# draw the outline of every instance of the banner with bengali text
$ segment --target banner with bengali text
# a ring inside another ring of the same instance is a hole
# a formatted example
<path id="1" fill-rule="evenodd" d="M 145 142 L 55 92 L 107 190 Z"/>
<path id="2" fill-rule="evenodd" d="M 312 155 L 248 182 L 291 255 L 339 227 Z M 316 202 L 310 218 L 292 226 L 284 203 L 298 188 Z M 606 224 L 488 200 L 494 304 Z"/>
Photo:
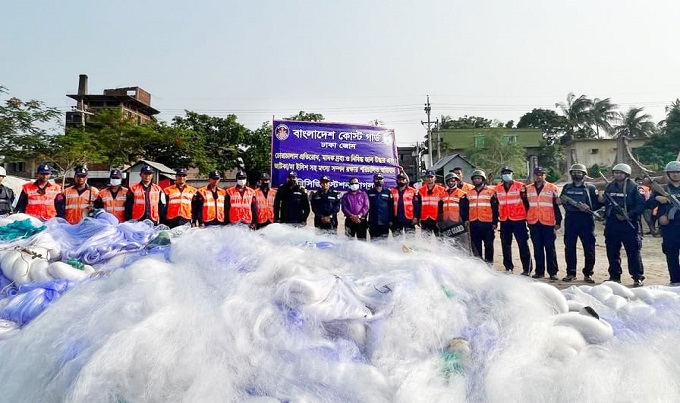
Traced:
<path id="1" fill-rule="evenodd" d="M 396 186 L 396 176 L 398 172 L 398 158 L 394 130 L 380 126 L 334 123 L 274 120 L 272 140 L 272 182 L 275 187 L 286 182 L 288 174 L 292 171 L 297 173 L 299 183 L 308 189 L 318 189 L 321 176 L 326 175 L 331 179 L 331 189 L 347 191 L 349 178 L 357 177 L 363 190 L 370 189 L 373 185 L 373 175 L 382 172 L 386 187 Z"/>

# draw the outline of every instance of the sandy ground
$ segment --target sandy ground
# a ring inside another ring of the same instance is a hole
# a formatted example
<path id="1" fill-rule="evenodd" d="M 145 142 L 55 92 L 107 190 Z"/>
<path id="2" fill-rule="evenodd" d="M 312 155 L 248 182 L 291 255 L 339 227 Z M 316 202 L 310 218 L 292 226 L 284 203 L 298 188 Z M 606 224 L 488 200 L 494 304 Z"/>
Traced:
<path id="1" fill-rule="evenodd" d="M 661 250 L 661 238 L 655 238 L 650 235 L 645 235 L 643 239 L 642 258 L 644 267 L 645 285 L 666 285 L 670 282 L 665 257 Z M 566 264 L 564 256 L 563 229 L 559 229 L 557 234 L 556 247 L 559 270 L 558 273 L 559 281 L 552 282 L 546 278 L 542 280 L 531 280 L 535 281 L 542 281 L 553 285 L 561 289 L 574 285 L 584 285 L 582 271 L 584 259 L 580 242 L 577 243 L 577 280 L 569 283 L 560 281 L 566 273 Z M 598 283 L 605 281 L 609 276 L 604 239 L 604 226 L 598 222 L 595 229 L 596 239 L 596 260 L 593 279 Z M 495 240 L 495 255 L 493 267 L 500 272 L 506 271 L 502 264 L 502 252 L 500 240 L 500 233 L 497 230 Z M 628 273 L 625 251 L 622 247 L 621 255 L 623 272 L 621 277 L 623 285 L 632 286 L 633 281 Z M 522 266 L 519 257 L 519 252 L 513 239 L 513 249 L 514 275 L 520 275 Z M 340 212 L 338 232 L 339 236 L 344 236 L 344 217 Z M 313 212 L 308 221 L 308 226 L 313 227 Z M 531 251 L 533 256 L 533 247 L 529 241 Z M 648 226 L 643 224 L 646 231 Z"/>

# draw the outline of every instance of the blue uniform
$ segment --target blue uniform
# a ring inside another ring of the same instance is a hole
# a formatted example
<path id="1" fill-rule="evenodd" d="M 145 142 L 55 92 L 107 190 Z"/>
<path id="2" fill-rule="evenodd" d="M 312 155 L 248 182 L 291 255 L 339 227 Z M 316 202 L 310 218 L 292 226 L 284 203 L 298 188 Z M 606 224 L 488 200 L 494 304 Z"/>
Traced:
<path id="1" fill-rule="evenodd" d="M 666 257 L 669 274 L 671 283 L 680 283 L 680 211 L 670 203 L 662 204 L 658 203 L 654 198 L 661 195 L 655 192 L 647 203 L 646 207 L 652 209 L 659 205 L 658 216 L 660 217 L 666 215 L 669 219 L 669 224 L 661 226 L 662 236 L 662 250 Z M 680 198 L 680 187 L 673 186 L 671 183 L 664 186 L 666 191 Z"/>
<path id="2" fill-rule="evenodd" d="M 588 277 L 593 275 L 595 262 L 595 243 L 596 241 L 594 232 L 595 224 L 594 217 L 590 214 L 582 211 L 574 206 L 564 203 L 563 206 L 565 210 L 564 231 L 565 256 L 566 260 L 568 276 L 576 276 L 577 262 L 576 245 L 579 238 L 583 247 L 585 263 L 584 263 L 583 274 Z M 583 203 L 590 207 L 590 211 L 596 211 L 602 207 L 598 200 L 597 191 L 595 187 L 589 184 L 577 185 L 572 183 L 564 185 L 561 195 L 565 195 L 577 202 Z"/>
<path id="3" fill-rule="evenodd" d="M 374 187 L 366 192 L 369 198 L 369 213 L 368 217 L 369 233 L 372 239 L 383 237 L 387 237 L 389 233 L 389 227 L 392 220 L 393 211 L 391 207 L 392 203 L 392 198 L 390 190 L 383 187 L 379 193 Z"/>
<path id="4" fill-rule="evenodd" d="M 630 222 L 623 220 L 615 210 L 615 206 L 605 200 L 605 241 L 609 266 L 610 279 L 619 281 L 622 272 L 620 252 L 622 244 L 625 249 L 628 260 L 628 271 L 634 280 L 644 280 L 640 253 L 641 245 L 641 240 L 638 221 L 645 208 L 644 197 L 639 193 L 638 186 L 634 181 L 627 179 L 621 183 L 613 182 L 607 185 L 604 192 L 610 195 L 617 205 L 625 211 L 630 219 Z"/>
<path id="5" fill-rule="evenodd" d="M 335 230 L 338 226 L 337 214 L 340 210 L 341 200 L 341 196 L 337 191 L 329 190 L 326 193 L 319 190 L 312 195 L 311 200 L 311 208 L 314 213 L 314 227 L 326 230 Z M 321 217 L 330 217 L 330 223 L 325 223 L 321 222 Z"/>

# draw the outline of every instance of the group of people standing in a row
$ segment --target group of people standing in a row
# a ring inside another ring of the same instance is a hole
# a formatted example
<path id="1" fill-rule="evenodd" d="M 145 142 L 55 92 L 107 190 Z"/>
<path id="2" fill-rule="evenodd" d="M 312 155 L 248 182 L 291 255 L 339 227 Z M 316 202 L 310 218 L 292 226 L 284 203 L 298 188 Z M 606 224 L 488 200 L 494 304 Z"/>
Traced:
<path id="1" fill-rule="evenodd" d="M 568 282 L 575 280 L 577 273 L 576 243 L 580 239 L 584 253 L 584 281 L 592 283 L 595 260 L 595 212 L 604 206 L 605 238 L 610 280 L 620 282 L 622 272 L 620 252 L 623 245 L 628 258 L 628 270 L 636 286 L 643 285 L 644 271 L 640 254 L 641 234 L 640 217 L 646 209 L 658 209 L 657 216 L 663 235 L 663 251 L 666 255 L 671 283 L 680 283 L 680 214 L 676 205 L 680 192 L 680 162 L 672 161 L 664 168 L 669 180 L 662 194 L 655 192 L 645 201 L 644 192 L 630 177 L 631 167 L 620 163 L 612 169 L 613 179 L 600 194 L 592 184 L 585 183 L 587 171 L 583 164 L 574 164 L 569 171 L 571 181 L 559 192 L 557 186 L 545 180 L 546 170 L 538 166 L 533 173 L 533 182 L 527 185 L 513 179 L 513 170 L 506 166 L 501 169 L 502 182 L 490 186 L 484 171 L 476 170 L 471 173 L 471 183 L 464 182 L 462 168 L 456 168 L 444 178 L 445 186 L 436 183 L 436 173 L 428 170 L 419 189 L 410 186 L 408 176 L 402 171 L 397 175 L 395 188 L 386 188 L 382 174 L 374 175 L 372 188 L 365 192 L 360 187 L 358 178 L 349 179 L 349 190 L 342 195 L 331 188 L 331 179 L 325 175 L 320 178 L 320 189 L 310 194 L 298 184 L 296 172 L 290 172 L 284 185 L 272 189 L 270 175 L 263 172 L 255 188 L 248 187 L 246 173 L 237 172 L 235 187 L 219 188 L 220 171 L 211 171 L 207 186 L 196 188 L 186 183 L 186 169 L 177 170 L 174 184 L 163 189 L 152 181 L 154 170 L 149 166 L 143 166 L 140 171 L 141 181 L 123 188 L 121 170 L 111 170 L 109 186 L 99 190 L 87 184 L 87 168 L 75 168 L 74 185 L 65 189 L 49 180 L 53 170 L 44 163 L 38 167 L 36 181 L 24 184 L 15 210 L 46 220 L 58 216 L 73 224 L 80 222 L 91 210 L 100 208 L 116 216 L 119 221 L 146 219 L 173 227 L 190 223 L 195 226 L 239 224 L 258 229 L 275 222 L 305 226 L 310 212 L 314 212 L 314 226 L 324 231 L 337 232 L 339 211 L 345 215 L 345 231 L 348 236 L 366 240 L 368 233 L 372 239 L 414 233 L 417 225 L 424 233 L 442 236 L 455 236 L 477 256 L 492 264 L 494 257 L 494 239 L 499 223 L 504 267 L 508 273 L 513 273 L 512 240 L 517 242 L 524 275 L 541 278 L 547 273 L 551 280 L 557 280 L 558 266 L 555 247 L 556 233 L 564 221 L 566 276 L 562 280 Z M 4 169 L 0 174 L 0 214 L 11 213 L 14 196 L 11 190 L 1 185 Z M 528 244 L 529 237 L 533 243 L 535 270 Z M 455 225 L 464 225 L 464 231 L 445 231 Z M 563 221 L 560 205 L 564 206 L 565 216 Z"/>

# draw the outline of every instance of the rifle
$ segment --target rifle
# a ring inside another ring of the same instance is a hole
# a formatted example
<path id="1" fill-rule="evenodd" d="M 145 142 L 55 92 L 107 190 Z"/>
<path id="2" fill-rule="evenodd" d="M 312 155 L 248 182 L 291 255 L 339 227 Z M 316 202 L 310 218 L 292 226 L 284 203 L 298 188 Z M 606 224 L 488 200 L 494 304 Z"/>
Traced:
<path id="1" fill-rule="evenodd" d="M 615 214 L 622 216 L 625 220 L 633 229 L 637 231 L 638 227 L 632 221 L 625 210 L 616 202 L 610 194 L 606 192 L 606 186 L 603 194 L 607 203 L 611 206 Z M 601 177 L 605 180 L 608 186 L 611 181 L 610 181 L 600 172 Z"/>
<path id="2" fill-rule="evenodd" d="M 579 208 L 579 211 L 582 211 L 587 213 L 591 215 L 598 221 L 604 221 L 604 218 L 601 216 L 596 212 L 589 209 L 585 211 L 581 210 L 580 209 L 580 204 L 582 204 L 578 202 L 566 195 L 563 194 L 558 197 L 563 201 L 563 202 L 576 208 Z"/>
<path id="3" fill-rule="evenodd" d="M 680 210 L 680 199 L 678 199 L 677 195 L 672 194 L 668 191 L 659 183 L 653 178 L 648 175 L 645 175 L 644 179 L 649 181 L 651 186 L 654 191 L 658 193 L 662 196 L 667 198 L 671 204 L 679 210 Z"/>

